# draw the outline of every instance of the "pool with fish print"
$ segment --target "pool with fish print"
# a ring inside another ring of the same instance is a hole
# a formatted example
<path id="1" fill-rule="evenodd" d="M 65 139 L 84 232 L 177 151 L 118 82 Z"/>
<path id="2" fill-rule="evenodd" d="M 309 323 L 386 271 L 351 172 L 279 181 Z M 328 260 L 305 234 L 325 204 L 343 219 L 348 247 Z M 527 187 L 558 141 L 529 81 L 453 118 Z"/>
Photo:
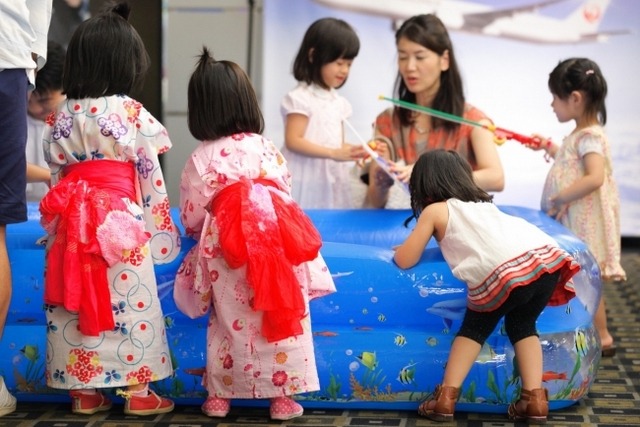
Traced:
<path id="1" fill-rule="evenodd" d="M 466 303 L 466 286 L 453 276 L 434 241 L 430 242 L 419 264 L 408 270 L 398 269 L 392 261 L 392 247 L 402 242 L 409 232 L 402 224 L 409 215 L 408 210 L 312 210 L 307 212 L 323 237 L 322 253 L 335 280 L 337 293 L 311 301 L 311 315 L 321 391 L 297 396 L 305 407 L 339 408 L 414 409 L 430 394 L 441 379 L 449 348 L 462 319 Z M 563 306 L 545 308 L 537 323 L 544 354 L 544 385 L 549 391 L 551 410 L 571 406 L 588 393 L 600 361 L 600 345 L 591 319 L 600 296 L 601 284 L 598 267 L 584 244 L 565 228 L 539 211 L 514 206 L 499 206 L 503 211 L 526 219 L 551 235 L 581 263 L 582 271 L 573 279 L 579 296 Z M 45 234 L 40 226 L 37 205 L 29 204 L 29 222 L 8 226 L 7 239 L 11 261 L 14 293 L 6 328 L 0 346 L 0 372 L 10 390 L 22 401 L 68 401 L 68 394 L 47 388 L 44 377 L 44 359 L 46 355 L 46 322 L 42 307 L 44 247 L 36 242 Z M 200 405 L 207 394 L 200 383 L 204 361 L 207 316 L 191 320 L 178 311 L 173 300 L 173 280 L 180 259 L 156 269 L 175 374 L 173 378 L 154 383 L 156 390 L 180 403 Z M 457 411 L 505 413 L 507 406 L 519 393 L 520 378 L 514 359 L 514 352 L 500 324 L 485 344 L 462 388 Z M 182 252 L 186 253 L 193 243 L 184 237 Z M 260 401 L 241 401 L 239 405 L 268 405 Z"/>

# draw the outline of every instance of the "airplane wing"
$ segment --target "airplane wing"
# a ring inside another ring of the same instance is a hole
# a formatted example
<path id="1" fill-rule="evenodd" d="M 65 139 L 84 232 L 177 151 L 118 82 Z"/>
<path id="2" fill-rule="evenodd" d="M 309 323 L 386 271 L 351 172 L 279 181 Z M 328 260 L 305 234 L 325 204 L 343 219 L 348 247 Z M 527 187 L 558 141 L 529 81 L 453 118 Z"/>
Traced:
<path id="1" fill-rule="evenodd" d="M 565 0 L 547 0 L 527 5 L 484 12 L 472 13 L 463 14 L 464 23 L 464 27 L 471 31 L 480 31 L 497 19 L 504 17 L 510 17 L 519 13 L 528 12 L 534 12 L 539 9 L 553 4 L 561 2 Z"/>
<path id="2" fill-rule="evenodd" d="M 605 41 L 611 36 L 623 35 L 633 33 L 629 30 L 613 30 L 609 31 L 604 31 L 593 33 L 581 34 L 580 39 L 581 42 L 588 42 Z"/>

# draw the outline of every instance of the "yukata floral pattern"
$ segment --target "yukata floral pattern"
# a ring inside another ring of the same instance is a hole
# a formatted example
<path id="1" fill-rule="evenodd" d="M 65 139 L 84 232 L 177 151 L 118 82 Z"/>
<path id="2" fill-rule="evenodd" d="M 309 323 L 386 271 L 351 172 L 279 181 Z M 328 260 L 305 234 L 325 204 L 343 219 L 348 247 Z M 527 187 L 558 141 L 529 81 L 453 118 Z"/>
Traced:
<path id="1" fill-rule="evenodd" d="M 107 269 L 111 306 L 115 327 L 96 336 L 87 336 L 80 333 L 77 313 L 68 312 L 63 306 L 44 304 L 47 321 L 47 355 L 45 373 L 48 386 L 60 389 L 121 387 L 163 379 L 173 375 L 173 370 L 153 264 L 171 263 L 179 253 L 179 231 L 171 219 L 169 202 L 158 155 L 170 149 L 171 143 L 165 128 L 137 101 L 125 95 L 75 100 L 66 100 L 47 119 L 47 124 L 43 137 L 45 156 L 52 173 L 52 186 L 59 182 L 65 166 L 80 162 L 110 160 L 135 163 L 137 179 L 130 184 L 136 188 L 137 200 L 125 200 L 131 213 L 144 223 L 145 231 L 150 238 L 148 242 L 131 250 L 125 250 Z M 49 245 L 56 239 L 55 232 L 49 235 Z M 119 233 L 119 229 L 104 232 Z"/>
<path id="2" fill-rule="evenodd" d="M 613 175 L 609 142 L 601 125 L 596 125 L 574 132 L 566 137 L 556 154 L 554 162 L 548 173 L 542 194 L 541 207 L 545 212 L 549 210 L 548 199 L 569 186 L 584 175 L 583 157 L 589 153 L 597 153 L 604 157 L 605 165 L 604 183 L 595 191 L 569 204 L 567 214 L 560 219 L 561 223 L 572 231 L 585 242 L 599 264 L 603 278 L 609 280 L 626 280 L 626 274 L 620 263 L 621 245 L 620 222 L 620 205 L 618 191 Z"/>
<path id="3" fill-rule="evenodd" d="M 210 213 L 211 202 L 221 191 L 243 179 L 266 181 L 286 194 L 290 193 L 290 175 L 284 158 L 271 141 L 255 134 L 239 134 L 213 141 L 205 141 L 198 146 L 187 161 L 181 179 L 180 217 L 187 234 L 197 240 L 197 244 L 190 250 L 178 271 L 173 294 L 179 309 L 192 318 L 209 314 L 207 334 L 207 363 L 203 383 L 210 396 L 225 398 L 267 398 L 319 390 L 309 311 L 309 299 L 336 291 L 333 280 L 322 257 L 293 267 L 303 295 L 306 314 L 302 321 L 303 334 L 268 343 L 261 332 L 262 313 L 252 310 L 254 293 L 247 280 L 246 265 L 232 270 L 223 257 L 216 217 Z"/>

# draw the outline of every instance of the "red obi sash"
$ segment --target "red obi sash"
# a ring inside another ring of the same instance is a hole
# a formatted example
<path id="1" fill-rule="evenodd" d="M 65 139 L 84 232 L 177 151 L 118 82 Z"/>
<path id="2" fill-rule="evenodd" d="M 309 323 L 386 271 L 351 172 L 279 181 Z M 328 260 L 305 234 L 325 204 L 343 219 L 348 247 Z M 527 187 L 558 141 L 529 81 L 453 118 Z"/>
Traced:
<path id="1" fill-rule="evenodd" d="M 282 193 L 269 180 L 242 180 L 225 188 L 212 200 L 211 207 L 219 229 L 219 242 L 223 256 L 230 268 L 235 269 L 246 264 L 247 280 L 254 291 L 253 310 L 263 312 L 262 335 L 270 342 L 302 334 L 301 321 L 305 315 L 305 304 L 301 288 L 293 268 L 303 262 L 315 259 L 322 244 L 321 237 L 309 218 L 292 199 L 284 198 Z"/>
<path id="2" fill-rule="evenodd" d="M 150 238 L 144 229 L 144 222 L 132 214 L 125 200 L 136 200 L 134 163 L 111 160 L 83 161 L 65 167 L 63 178 L 45 196 L 40 202 L 41 223 L 53 240 L 48 249 L 45 279 L 44 302 L 53 305 L 62 305 L 69 311 L 78 313 L 79 328 L 82 334 L 96 337 L 100 332 L 114 329 L 114 321 L 107 278 L 107 268 L 119 261 L 125 248 L 132 249 L 144 243 Z"/>

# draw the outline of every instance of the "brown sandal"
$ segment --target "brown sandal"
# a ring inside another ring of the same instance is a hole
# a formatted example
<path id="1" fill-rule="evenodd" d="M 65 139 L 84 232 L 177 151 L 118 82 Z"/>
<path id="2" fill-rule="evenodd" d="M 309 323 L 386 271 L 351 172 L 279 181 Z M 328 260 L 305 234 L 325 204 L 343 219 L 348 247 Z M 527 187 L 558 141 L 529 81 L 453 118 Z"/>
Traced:
<path id="1" fill-rule="evenodd" d="M 431 398 L 422 402 L 418 408 L 418 414 L 421 416 L 426 417 L 434 421 L 452 421 L 454 417 L 455 405 L 458 398 L 460 389 L 454 387 L 439 385 L 437 385 Z"/>
<path id="2" fill-rule="evenodd" d="M 531 424 L 546 424 L 548 413 L 548 391 L 544 388 L 540 388 L 538 389 L 528 390 L 522 389 L 519 400 L 510 404 L 508 408 L 508 415 L 510 420 L 521 420 L 525 419 Z"/>

